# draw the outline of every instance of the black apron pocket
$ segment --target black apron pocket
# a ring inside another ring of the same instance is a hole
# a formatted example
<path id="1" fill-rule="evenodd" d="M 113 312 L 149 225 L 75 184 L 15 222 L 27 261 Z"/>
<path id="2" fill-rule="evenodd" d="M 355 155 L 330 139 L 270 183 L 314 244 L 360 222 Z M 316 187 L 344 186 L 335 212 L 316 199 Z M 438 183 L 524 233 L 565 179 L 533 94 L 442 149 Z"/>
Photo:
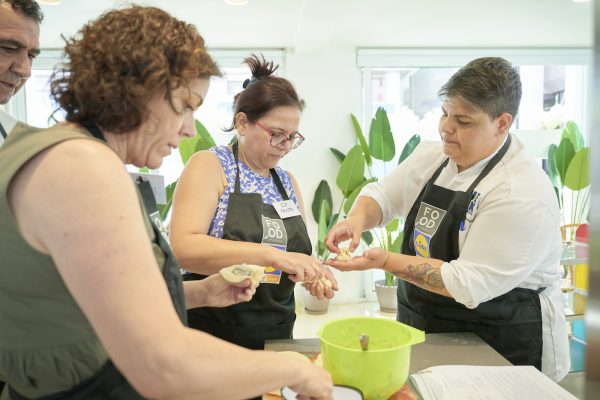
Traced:
<path id="1" fill-rule="evenodd" d="M 256 350 L 263 350 L 265 340 L 286 339 L 293 339 L 293 328 L 295 323 L 296 315 L 292 315 L 290 319 L 279 324 L 259 325 L 238 325 L 226 323 L 205 317 L 203 313 L 196 313 L 194 309 L 188 311 L 188 321 L 191 328 L 197 329 L 231 343 L 251 349 Z"/>
<path id="2" fill-rule="evenodd" d="M 108 361 L 95 375 L 67 391 L 37 398 L 36 400 L 140 400 L 144 399 L 129 383 L 111 361 Z M 9 387 L 9 395 L 11 400 L 31 400 L 19 394 Z"/>

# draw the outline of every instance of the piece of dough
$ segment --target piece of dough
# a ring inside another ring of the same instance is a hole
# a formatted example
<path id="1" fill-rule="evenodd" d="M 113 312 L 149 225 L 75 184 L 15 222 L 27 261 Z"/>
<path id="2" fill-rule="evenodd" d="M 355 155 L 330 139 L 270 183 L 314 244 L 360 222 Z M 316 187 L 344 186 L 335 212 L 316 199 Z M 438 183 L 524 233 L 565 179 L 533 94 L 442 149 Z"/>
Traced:
<path id="1" fill-rule="evenodd" d="M 220 271 L 221 276 L 228 282 L 237 283 L 241 282 L 249 277 L 254 285 L 258 285 L 264 276 L 264 267 L 256 265 L 246 264 L 244 263 L 230 266 L 222 269 Z"/>
<path id="2" fill-rule="evenodd" d="M 323 276 L 318 280 L 318 284 L 324 288 L 325 290 L 326 288 L 330 289 L 333 287 L 332 283 L 330 280 Z"/>
<path id="3" fill-rule="evenodd" d="M 324 277 L 320 279 L 320 283 L 321 282 L 324 284 L 325 288 L 331 289 L 333 286 L 332 282 L 328 279 Z"/>
<path id="4" fill-rule="evenodd" d="M 348 261 L 352 260 L 352 257 L 350 253 L 349 248 L 339 248 L 340 252 L 335 259 L 337 261 Z"/>

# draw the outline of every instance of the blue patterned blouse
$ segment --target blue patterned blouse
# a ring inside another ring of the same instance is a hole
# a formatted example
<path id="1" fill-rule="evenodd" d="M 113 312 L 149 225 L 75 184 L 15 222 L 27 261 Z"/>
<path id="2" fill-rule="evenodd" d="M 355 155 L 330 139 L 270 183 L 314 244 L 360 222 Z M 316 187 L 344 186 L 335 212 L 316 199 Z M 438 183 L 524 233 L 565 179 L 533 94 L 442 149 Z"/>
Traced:
<path id="1" fill-rule="evenodd" d="M 221 238 L 223 234 L 223 227 L 225 220 L 230 193 L 232 193 L 235 187 L 235 178 L 236 174 L 235 161 L 233 154 L 226 146 L 216 146 L 208 150 L 218 157 L 228 182 L 224 192 L 219 198 L 217 207 L 210 226 L 208 234 L 211 236 Z M 267 177 L 260 176 L 239 160 L 238 162 L 240 173 L 240 189 L 242 193 L 260 193 L 263 198 L 263 202 L 267 204 L 283 200 L 271 176 Z M 289 197 L 296 205 L 299 209 L 299 205 L 290 179 L 290 175 L 278 166 L 275 169 L 278 174 Z"/>

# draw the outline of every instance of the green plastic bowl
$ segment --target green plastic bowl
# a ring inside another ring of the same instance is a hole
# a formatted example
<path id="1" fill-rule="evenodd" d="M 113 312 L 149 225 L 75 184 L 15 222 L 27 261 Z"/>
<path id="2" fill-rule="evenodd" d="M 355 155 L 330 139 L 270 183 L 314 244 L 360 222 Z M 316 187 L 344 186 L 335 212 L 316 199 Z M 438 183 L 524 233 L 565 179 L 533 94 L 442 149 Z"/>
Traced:
<path id="1" fill-rule="evenodd" d="M 407 380 L 409 371 L 411 346 L 424 341 L 424 332 L 404 324 L 388 319 L 368 317 L 350 317 L 330 321 L 321 326 L 317 334 L 320 338 L 323 367 L 331 373 L 334 384 L 355 387 L 361 390 L 366 400 L 386 400 L 401 388 Z M 363 351 L 360 345 L 359 336 L 366 333 L 369 337 L 368 350 Z"/>

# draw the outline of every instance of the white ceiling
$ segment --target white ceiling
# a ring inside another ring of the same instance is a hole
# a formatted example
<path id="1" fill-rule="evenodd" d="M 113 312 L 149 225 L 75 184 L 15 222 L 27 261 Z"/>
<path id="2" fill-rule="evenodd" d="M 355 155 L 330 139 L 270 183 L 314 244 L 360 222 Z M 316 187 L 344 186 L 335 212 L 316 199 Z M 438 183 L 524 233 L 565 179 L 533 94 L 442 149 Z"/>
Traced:
<path id="1" fill-rule="evenodd" d="M 592 46 L 592 2 L 575 4 L 570 0 L 250 0 L 247 6 L 228 6 L 221 0 L 141 0 L 136 3 L 159 6 L 177 17 L 195 24 L 211 48 L 288 48 L 300 52 L 321 52 L 331 47 L 586 47 Z M 42 48 L 62 48 L 61 34 L 72 35 L 87 21 L 97 17 L 102 11 L 128 3 L 110 0 L 63 0 L 59 6 L 42 6 L 45 16 L 42 26 Z"/>

